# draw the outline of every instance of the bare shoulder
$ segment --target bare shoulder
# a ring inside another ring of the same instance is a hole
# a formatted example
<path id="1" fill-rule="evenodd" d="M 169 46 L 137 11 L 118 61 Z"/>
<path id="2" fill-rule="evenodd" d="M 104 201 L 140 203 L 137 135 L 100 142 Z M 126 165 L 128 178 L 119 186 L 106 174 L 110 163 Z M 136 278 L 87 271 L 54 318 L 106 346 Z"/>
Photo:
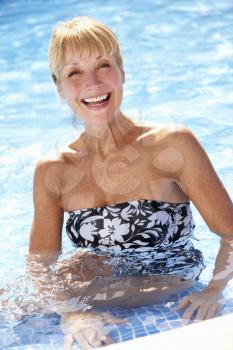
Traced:
<path id="1" fill-rule="evenodd" d="M 61 149 L 59 154 L 55 157 L 45 158 L 38 161 L 35 168 L 34 183 L 34 187 L 40 190 L 45 192 L 50 195 L 61 198 L 64 193 L 67 189 L 67 185 L 70 188 L 79 181 L 83 178 L 83 173 L 80 169 L 80 156 L 77 151 L 68 145 Z"/>
<path id="2" fill-rule="evenodd" d="M 197 138 L 191 129 L 184 125 L 177 125 L 177 126 L 171 134 L 173 142 L 179 146 L 179 145 L 183 146 L 187 146 L 192 145 L 192 146 L 196 145 L 196 147 L 199 143 L 198 139 Z"/>
<path id="3" fill-rule="evenodd" d="M 183 150 L 184 153 L 189 152 L 194 152 L 198 149 L 202 148 L 197 138 L 194 134 L 191 129 L 184 125 L 180 124 L 169 124 L 167 125 L 152 127 L 146 132 L 144 133 L 143 138 L 143 144 L 150 146 L 155 146 L 159 149 L 163 148 L 164 149 L 171 148 L 179 150 Z"/>
<path id="4" fill-rule="evenodd" d="M 76 151 L 69 146 L 71 145 L 66 145 L 68 146 L 64 146 L 56 156 L 47 157 L 39 160 L 36 164 L 35 170 L 39 173 L 48 172 L 57 173 L 55 172 L 61 173 L 61 170 L 66 167 L 66 166 L 78 161 L 79 158 L 80 160 L 80 157 Z"/>
<path id="5" fill-rule="evenodd" d="M 36 163 L 34 175 L 34 186 L 35 190 L 42 191 L 54 196 L 60 197 L 66 164 L 65 160 L 62 154 L 55 158 L 45 158 L 41 159 Z"/>
<path id="6" fill-rule="evenodd" d="M 63 163 L 63 161 L 59 159 L 48 158 L 44 158 L 39 160 L 38 160 L 35 166 L 35 174 L 36 176 L 40 176 L 46 173 L 55 173 L 59 170 Z"/>
<path id="7" fill-rule="evenodd" d="M 209 164 L 209 159 L 207 154 L 204 148 L 201 143 L 195 135 L 191 129 L 183 125 L 179 125 L 177 128 L 171 135 L 172 144 L 175 149 L 180 152 L 186 161 L 188 161 L 190 167 L 194 167 L 197 161 L 204 162 L 208 162 Z"/>
<path id="8" fill-rule="evenodd" d="M 173 178 L 182 170 L 188 153 L 190 152 L 194 152 L 195 150 L 194 144 L 198 144 L 196 139 L 191 130 L 187 127 L 183 125 L 176 125 L 170 124 L 168 125 L 164 125 L 152 127 L 146 131 L 141 139 L 142 145 L 150 150 L 149 154 L 150 153 L 153 158 L 151 161 L 154 166 L 161 171 L 165 172 L 169 177 L 169 173 Z"/>
<path id="9" fill-rule="evenodd" d="M 142 135 L 138 138 L 144 143 L 142 144 L 150 146 L 155 145 L 159 145 L 166 144 L 169 142 L 175 141 L 175 136 L 191 133 L 190 129 L 183 125 L 171 124 L 163 124 L 161 125 L 157 124 L 149 127 L 144 128 Z"/>

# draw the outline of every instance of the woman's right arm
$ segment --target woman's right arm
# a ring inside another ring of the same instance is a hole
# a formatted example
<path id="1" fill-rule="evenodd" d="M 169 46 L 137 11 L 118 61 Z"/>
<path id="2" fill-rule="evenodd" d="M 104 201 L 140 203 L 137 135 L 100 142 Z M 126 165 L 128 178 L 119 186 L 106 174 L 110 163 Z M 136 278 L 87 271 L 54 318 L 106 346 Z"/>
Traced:
<path id="1" fill-rule="evenodd" d="M 56 170 L 56 163 L 53 161 L 40 161 L 37 165 L 35 171 L 33 189 L 34 213 L 34 217 L 30 235 L 29 254 L 37 253 L 39 254 L 50 253 L 59 253 L 61 249 L 62 237 L 63 214 L 64 214 L 61 204 L 60 187 L 58 172 Z"/>
<path id="2" fill-rule="evenodd" d="M 108 337 L 104 328 L 104 323 L 122 323 L 127 322 L 110 315 L 91 312 L 75 311 L 75 306 L 69 306 L 68 300 L 74 296 L 70 290 L 70 282 L 65 279 L 66 275 L 61 272 L 66 269 L 63 262 L 60 271 L 56 271 L 56 269 L 49 269 L 56 260 L 61 251 L 62 237 L 63 211 L 60 202 L 60 188 L 59 175 L 53 162 L 46 161 L 38 163 L 35 170 L 34 183 L 34 217 L 30 237 L 28 267 L 28 271 L 32 277 L 37 289 L 44 297 L 46 304 L 50 298 L 52 300 L 49 304 L 53 306 L 53 310 L 61 314 L 62 318 L 61 326 L 65 334 L 64 343 L 65 349 L 71 349 L 73 341 L 78 341 L 84 350 L 91 340 L 95 347 L 101 344 L 106 345 L 113 341 Z M 76 296 L 78 302 L 79 288 L 77 287 Z M 68 263 L 68 275 L 70 276 Z"/>
<path id="3" fill-rule="evenodd" d="M 37 165 L 35 169 L 33 188 L 34 216 L 30 235 L 29 250 L 29 254 L 27 264 L 27 268 L 28 272 L 33 279 L 39 293 L 43 295 L 54 294 L 55 298 L 60 294 L 63 294 L 56 291 L 57 279 L 53 272 L 51 272 L 51 268 L 56 261 L 61 252 L 63 216 L 63 210 L 60 204 L 60 191 L 59 178 L 57 168 L 58 163 L 54 161 L 40 161 Z M 64 295 L 58 297 L 63 299 Z"/>

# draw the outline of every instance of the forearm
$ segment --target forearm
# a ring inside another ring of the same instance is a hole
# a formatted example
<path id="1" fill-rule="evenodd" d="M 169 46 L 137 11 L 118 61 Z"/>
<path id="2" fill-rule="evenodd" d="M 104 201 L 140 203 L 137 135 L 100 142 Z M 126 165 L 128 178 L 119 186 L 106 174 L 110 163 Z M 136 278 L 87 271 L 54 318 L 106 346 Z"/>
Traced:
<path id="1" fill-rule="evenodd" d="M 113 307 L 118 306 L 127 308 L 143 306 L 153 304 L 166 302 L 170 299 L 172 295 L 175 295 L 179 292 L 191 287 L 195 282 L 194 280 L 184 281 L 177 276 L 171 275 L 140 275 L 136 276 L 131 276 L 99 278 L 93 280 L 85 290 L 89 305 L 96 306 L 100 306 Z"/>
<path id="2" fill-rule="evenodd" d="M 216 258 L 215 267 L 213 273 L 213 277 L 209 283 L 207 288 L 210 289 L 218 289 L 219 291 L 223 291 L 227 284 L 233 277 L 233 240 L 231 241 L 225 241 L 222 239 L 220 243 L 220 248 Z"/>
<path id="3" fill-rule="evenodd" d="M 95 277 L 101 275 L 101 279 L 111 276 L 111 267 L 106 262 L 106 257 L 98 257 L 97 255 L 90 253 L 76 253 L 70 258 L 60 261 L 58 259 L 60 252 L 52 252 L 54 253 L 38 254 L 30 254 L 27 263 L 27 272 L 34 285 L 36 292 L 39 293 L 41 299 L 53 306 L 53 311 L 55 304 L 57 313 L 62 313 L 67 310 L 69 311 L 74 309 L 76 304 L 77 309 L 83 309 L 92 304 L 92 299 L 94 299 L 98 291 L 95 287 Z"/>
<path id="4" fill-rule="evenodd" d="M 36 268 L 34 272 L 34 278 L 38 291 L 48 298 L 53 299 L 53 305 L 55 302 L 58 309 L 59 307 L 59 313 L 64 312 L 68 309 L 69 301 L 73 298 L 73 306 L 80 310 L 94 306 L 107 306 L 135 307 L 148 304 L 159 303 L 167 301 L 173 295 L 193 285 L 194 281 L 183 281 L 178 277 L 170 275 L 164 276 L 153 275 L 125 276 L 113 277 L 111 265 L 108 258 L 91 253 L 79 254 L 74 255 L 70 258 L 51 265 L 42 264 L 39 270 L 43 272 L 38 275 L 38 263 L 36 263 Z"/>
<path id="5" fill-rule="evenodd" d="M 40 294 L 41 298 L 45 300 L 52 299 L 57 301 L 61 300 L 65 300 L 69 298 L 71 293 L 68 293 L 68 280 L 62 279 L 60 274 L 58 274 L 55 267 L 59 256 L 60 252 L 53 252 L 51 253 L 29 254 L 27 262 L 27 273 L 33 281 L 36 292 Z"/>

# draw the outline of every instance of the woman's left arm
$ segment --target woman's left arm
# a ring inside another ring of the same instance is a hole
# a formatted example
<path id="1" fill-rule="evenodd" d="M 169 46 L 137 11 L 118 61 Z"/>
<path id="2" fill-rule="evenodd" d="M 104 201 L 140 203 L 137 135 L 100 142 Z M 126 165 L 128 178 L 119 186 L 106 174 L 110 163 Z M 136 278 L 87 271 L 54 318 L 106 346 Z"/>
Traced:
<path id="1" fill-rule="evenodd" d="M 183 299 L 177 309 L 186 308 L 183 317 L 184 320 L 188 320 L 196 313 L 195 319 L 199 320 L 211 318 L 218 314 L 221 305 L 222 293 L 229 280 L 233 277 L 233 204 L 227 192 L 216 173 L 205 151 L 190 130 L 182 126 L 175 134 L 174 139 L 174 147 L 182 156 L 183 164 L 177 176 L 177 183 L 183 191 L 187 194 L 202 216 L 211 231 L 221 237 L 221 242 L 219 251 L 216 260 L 212 279 L 204 290 L 193 294 Z"/>

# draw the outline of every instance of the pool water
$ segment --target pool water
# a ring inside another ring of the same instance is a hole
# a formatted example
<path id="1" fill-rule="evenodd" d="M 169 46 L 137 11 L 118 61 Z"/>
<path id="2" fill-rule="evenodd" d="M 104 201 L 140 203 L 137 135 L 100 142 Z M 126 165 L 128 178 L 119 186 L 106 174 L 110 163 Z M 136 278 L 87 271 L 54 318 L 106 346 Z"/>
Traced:
<path id="1" fill-rule="evenodd" d="M 25 260 L 28 250 L 28 238 L 33 215 L 32 198 L 32 181 L 35 162 L 49 153 L 56 154 L 65 143 L 77 136 L 83 126 L 77 122 L 74 128 L 72 114 L 57 96 L 49 73 L 47 59 L 48 45 L 52 29 L 57 22 L 78 15 L 88 15 L 106 23 L 115 31 L 119 38 L 124 56 L 126 73 L 125 96 L 122 110 L 141 122 L 166 123 L 182 123 L 191 128 L 205 148 L 228 192 L 232 197 L 233 191 L 232 171 L 233 167 L 233 94 L 232 89 L 233 75 L 233 4 L 231 0 L 180 1 L 176 0 L 132 1 L 94 1 L 55 0 L 51 1 L 1 0 L 0 7 L 0 124 L 1 129 L 0 148 L 1 171 L 0 176 L 0 239 L 1 255 L 0 288 L 25 273 Z M 16 323 L 1 314 L 0 331 L 0 348 L 47 349 L 61 348 L 63 338 L 59 328 L 59 319 L 55 314 L 26 317 Z M 153 306 L 130 311 L 126 316 L 131 318 L 131 323 L 111 330 L 116 342 L 180 326 L 180 316 L 161 306 Z M 196 246 L 203 251 L 207 266 L 201 276 L 200 283 L 206 283 L 210 278 L 219 244 L 219 238 L 210 232 L 197 210 L 192 207 L 196 224 Z M 232 285 L 230 282 L 226 292 L 226 298 L 229 302 L 224 312 L 233 312 L 230 300 L 233 296 Z M 71 252 L 73 248 L 64 232 L 64 254 Z M 114 310 L 121 315 L 122 310 Z"/>

